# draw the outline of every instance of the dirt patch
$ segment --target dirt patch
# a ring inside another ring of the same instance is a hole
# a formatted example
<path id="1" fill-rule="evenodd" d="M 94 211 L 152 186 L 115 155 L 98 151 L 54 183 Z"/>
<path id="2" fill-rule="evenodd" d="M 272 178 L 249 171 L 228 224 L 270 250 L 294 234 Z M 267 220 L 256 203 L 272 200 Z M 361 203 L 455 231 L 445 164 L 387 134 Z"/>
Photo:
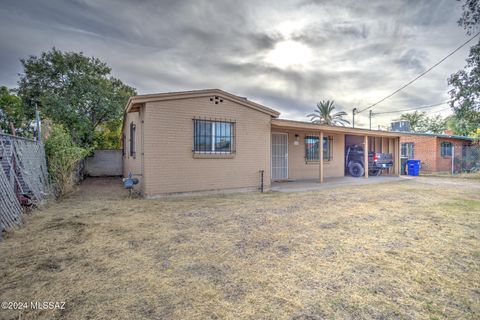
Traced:
<path id="1" fill-rule="evenodd" d="M 480 192 L 480 182 L 421 177 L 400 183 L 386 183 L 299 193 L 256 193 L 176 199 L 149 200 L 129 198 L 118 179 L 89 179 L 72 195 L 26 217 L 27 223 L 0 243 L 0 301 L 65 301 L 67 310 L 0 310 L 0 319 L 118 319 L 356 319 L 445 319 L 480 318 L 480 274 Z"/>

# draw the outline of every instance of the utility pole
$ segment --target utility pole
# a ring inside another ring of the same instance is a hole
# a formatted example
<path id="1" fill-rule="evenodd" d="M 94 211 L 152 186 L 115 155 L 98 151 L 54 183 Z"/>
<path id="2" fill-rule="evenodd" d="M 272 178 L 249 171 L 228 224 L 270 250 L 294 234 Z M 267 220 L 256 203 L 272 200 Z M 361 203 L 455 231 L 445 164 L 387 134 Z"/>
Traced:
<path id="1" fill-rule="evenodd" d="M 371 122 L 373 113 L 371 109 L 369 112 L 369 128 L 371 131 L 372 127 Z"/>
<path id="2" fill-rule="evenodd" d="M 41 139 L 40 116 L 37 103 L 36 105 L 35 103 L 36 110 L 35 111 L 36 121 L 37 139 L 37 143 L 41 143 Z"/>
<path id="3" fill-rule="evenodd" d="M 357 111 L 357 108 L 353 108 L 352 113 L 352 127 L 355 128 L 355 115 Z"/>
<path id="4" fill-rule="evenodd" d="M 451 158 L 451 168 L 452 166 L 451 171 L 451 172 L 453 176 L 455 171 L 454 168 L 455 168 L 454 165 L 454 160 L 455 156 L 454 158 L 455 152 L 455 147 L 452 143 L 452 148 L 451 153 L 452 151 Z"/>

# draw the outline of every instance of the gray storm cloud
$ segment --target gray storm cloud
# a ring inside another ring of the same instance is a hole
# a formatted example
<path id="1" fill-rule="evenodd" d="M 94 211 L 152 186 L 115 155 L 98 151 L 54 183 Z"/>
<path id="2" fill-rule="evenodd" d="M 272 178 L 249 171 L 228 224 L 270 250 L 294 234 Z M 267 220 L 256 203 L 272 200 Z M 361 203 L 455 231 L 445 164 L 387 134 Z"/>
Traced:
<path id="1" fill-rule="evenodd" d="M 282 112 L 282 116 L 303 120 L 319 100 L 334 99 L 339 109 L 350 112 L 353 107 L 363 108 L 387 95 L 448 54 L 466 39 L 464 31 L 455 24 L 460 15 L 461 3 L 449 0 L 415 1 L 265 1 L 17 1 L 5 0 L 0 6 L 0 39 L 2 46 L 0 53 L 0 84 L 14 87 L 21 69 L 19 59 L 31 55 L 38 55 L 54 46 L 65 51 L 80 51 L 103 59 L 113 68 L 114 74 L 143 93 L 211 88 L 220 88 L 259 102 Z M 468 48 L 463 49 L 425 77 L 404 91 L 374 108 L 374 112 L 391 111 L 435 103 L 448 99 L 447 77 L 464 66 Z M 390 114 L 374 118 L 373 125 L 385 125 L 400 114 Z M 366 112 L 357 116 L 357 123 L 366 126 L 368 122 Z M 440 107 L 427 110 L 433 114 L 449 114 Z"/>

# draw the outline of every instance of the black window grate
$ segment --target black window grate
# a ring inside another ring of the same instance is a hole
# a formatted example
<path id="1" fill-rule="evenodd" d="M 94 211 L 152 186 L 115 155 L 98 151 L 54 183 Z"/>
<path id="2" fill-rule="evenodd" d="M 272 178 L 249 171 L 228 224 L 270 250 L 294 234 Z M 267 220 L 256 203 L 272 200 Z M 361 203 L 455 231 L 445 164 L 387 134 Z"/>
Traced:
<path id="1" fill-rule="evenodd" d="M 305 157 L 306 161 L 319 161 L 319 136 L 305 136 Z M 332 161 L 332 148 L 333 142 L 332 144 L 333 138 L 330 136 L 324 136 L 323 139 L 323 160 L 328 161 Z"/>
<path id="2" fill-rule="evenodd" d="M 319 159 L 319 137 L 313 136 L 305 136 L 305 159 L 308 161 L 318 161 Z"/>
<path id="3" fill-rule="evenodd" d="M 324 150 L 323 155 L 324 160 L 329 161 L 331 161 L 333 158 L 333 151 L 332 153 L 333 147 L 333 137 L 329 136 L 325 137 L 324 138 L 324 146 L 323 144 Z"/>
<path id="4" fill-rule="evenodd" d="M 130 156 L 134 157 L 136 156 L 136 152 L 135 147 L 136 149 L 135 143 L 136 129 L 136 125 L 132 122 L 131 121 L 130 128 Z"/>
<path id="5" fill-rule="evenodd" d="M 126 147 L 125 142 L 126 144 L 125 139 L 126 141 L 125 137 L 125 134 L 122 134 L 122 156 L 126 156 Z"/>
<path id="6" fill-rule="evenodd" d="M 231 120 L 210 119 L 194 118 L 193 121 L 193 153 L 218 154 L 230 154 L 235 153 L 235 122 Z"/>

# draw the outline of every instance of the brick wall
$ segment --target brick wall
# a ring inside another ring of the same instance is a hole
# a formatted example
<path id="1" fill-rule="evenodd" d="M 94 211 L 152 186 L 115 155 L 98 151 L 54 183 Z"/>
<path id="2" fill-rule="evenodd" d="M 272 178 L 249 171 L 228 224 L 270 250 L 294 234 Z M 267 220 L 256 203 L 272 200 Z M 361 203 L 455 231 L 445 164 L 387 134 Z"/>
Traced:
<path id="1" fill-rule="evenodd" d="M 437 165 L 436 172 L 451 172 L 452 168 L 452 156 L 441 156 L 440 149 L 441 151 L 441 142 L 451 142 L 454 147 L 455 165 L 456 166 L 455 171 L 460 171 L 460 161 L 462 154 L 462 149 L 463 145 L 468 144 L 468 142 L 463 140 L 446 138 L 442 138 L 438 137 L 436 142 L 437 152 Z"/>
<path id="2" fill-rule="evenodd" d="M 223 101 L 216 104 L 210 101 L 210 97 L 195 97 L 197 98 L 180 99 L 147 103 L 145 108 L 144 133 L 144 167 L 145 181 L 144 194 L 150 196 L 181 192 L 188 192 L 233 189 L 258 189 L 260 185 L 260 175 L 259 170 L 264 170 L 265 189 L 270 187 L 270 148 L 271 116 L 222 97 Z M 225 120 L 234 122 L 235 140 L 236 153 L 232 155 L 196 155 L 192 153 L 193 135 L 193 118 L 200 118 Z"/>
<path id="3" fill-rule="evenodd" d="M 454 154 L 456 158 L 461 158 L 463 145 L 467 145 L 470 143 L 464 140 L 452 138 L 446 138 L 433 136 L 411 135 L 404 134 L 400 139 L 401 143 L 414 143 L 414 159 L 421 160 L 421 172 L 429 173 L 438 172 L 451 172 L 452 160 L 451 156 L 441 156 L 441 142 L 451 142 L 454 147 Z"/>
<path id="4" fill-rule="evenodd" d="M 421 161 L 421 172 L 436 172 L 436 158 L 437 152 L 436 141 L 436 137 L 432 136 L 406 135 L 402 135 L 400 139 L 401 143 L 414 143 L 414 151 L 413 158 Z"/>

